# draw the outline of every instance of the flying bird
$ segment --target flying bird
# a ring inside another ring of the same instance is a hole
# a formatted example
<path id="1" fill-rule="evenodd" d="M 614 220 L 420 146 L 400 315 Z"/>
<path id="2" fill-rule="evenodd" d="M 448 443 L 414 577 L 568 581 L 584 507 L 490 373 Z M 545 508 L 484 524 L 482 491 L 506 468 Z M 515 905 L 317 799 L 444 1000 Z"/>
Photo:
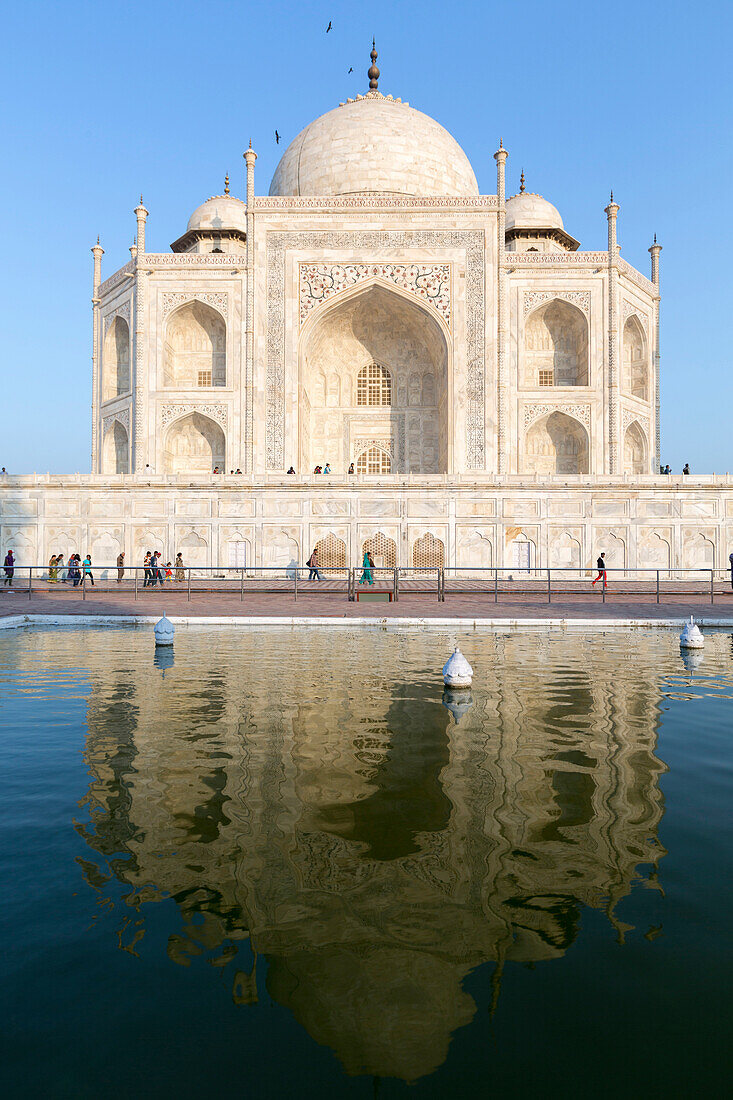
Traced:
<path id="1" fill-rule="evenodd" d="M 280 136 L 277 130 L 275 130 L 275 139 L 277 144 L 279 144 L 280 138 Z"/>
<path id="2" fill-rule="evenodd" d="M 353 67 L 349 67 L 351 68 L 348 70 L 348 72 L 350 75 L 353 71 Z"/>
<path id="3" fill-rule="evenodd" d="M 326 33 L 329 33 L 332 28 L 332 23 L 330 20 L 326 29 Z"/>

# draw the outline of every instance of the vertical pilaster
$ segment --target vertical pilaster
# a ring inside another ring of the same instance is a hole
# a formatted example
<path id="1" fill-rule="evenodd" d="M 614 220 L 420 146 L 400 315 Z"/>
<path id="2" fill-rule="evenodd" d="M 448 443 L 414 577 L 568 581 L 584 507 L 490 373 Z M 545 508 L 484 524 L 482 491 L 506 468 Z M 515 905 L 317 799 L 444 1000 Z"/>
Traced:
<path id="1" fill-rule="evenodd" d="M 143 266 L 145 251 L 145 231 L 148 212 L 144 206 L 141 194 L 139 206 L 134 210 L 137 222 L 136 252 L 134 258 L 135 265 L 134 296 L 135 319 L 134 326 L 134 397 L 133 420 L 134 425 L 132 445 L 133 455 L 132 468 L 136 474 L 144 471 L 147 448 L 145 439 L 146 429 L 146 389 L 144 343 L 144 326 L 145 294 Z"/>
<path id="2" fill-rule="evenodd" d="M 658 244 L 655 233 L 653 245 L 649 249 L 651 256 L 651 280 L 656 289 L 654 308 L 653 369 L 654 385 L 655 417 L 655 453 L 653 469 L 654 474 L 658 471 L 661 463 L 661 426 L 660 422 L 661 402 L 660 349 L 660 254 L 662 246 Z"/>
<path id="3" fill-rule="evenodd" d="M 100 303 L 99 290 L 101 282 L 101 259 L 104 251 L 99 242 L 99 236 L 96 244 L 91 250 L 94 258 L 93 265 L 93 291 L 92 304 L 93 310 L 92 401 L 91 469 L 93 473 L 101 472 L 99 454 L 99 429 L 101 394 L 100 331 Z"/>
<path id="4" fill-rule="evenodd" d="M 506 290 L 505 245 L 505 165 L 508 154 L 500 139 L 500 147 L 494 155 L 497 165 L 497 332 L 497 367 L 496 382 L 497 404 L 496 416 L 497 420 L 497 473 L 502 474 L 507 472 L 506 419 Z"/>
<path id="5" fill-rule="evenodd" d="M 617 218 L 619 207 L 613 200 L 612 191 L 609 204 L 605 209 L 608 220 L 608 266 L 609 270 L 608 287 L 608 447 L 607 472 L 610 474 L 619 473 L 619 405 L 618 350 L 618 265 Z"/>
<path id="6" fill-rule="evenodd" d="M 254 168 L 257 157 L 251 146 L 251 140 L 249 147 L 244 154 L 246 165 L 246 222 L 247 226 L 246 247 L 246 306 L 245 329 L 245 373 L 243 391 L 244 407 L 242 411 L 242 423 L 244 427 L 244 473 L 253 473 L 254 459 L 253 425 L 254 377 L 254 293 L 255 271 L 254 215 Z"/>

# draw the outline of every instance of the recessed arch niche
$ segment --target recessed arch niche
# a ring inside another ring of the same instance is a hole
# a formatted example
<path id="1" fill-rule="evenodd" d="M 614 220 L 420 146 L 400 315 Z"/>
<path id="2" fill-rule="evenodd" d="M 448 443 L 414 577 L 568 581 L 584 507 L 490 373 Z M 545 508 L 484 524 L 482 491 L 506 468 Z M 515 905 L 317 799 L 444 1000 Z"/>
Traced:
<path id="1" fill-rule="evenodd" d="M 625 323 L 623 333 L 623 389 L 629 395 L 648 401 L 649 397 L 647 353 L 647 343 L 645 335 L 637 316 L 630 316 Z"/>
<path id="2" fill-rule="evenodd" d="M 624 473 L 633 474 L 643 474 L 649 472 L 648 465 L 646 441 L 642 430 L 637 422 L 632 422 L 627 429 L 624 436 Z"/>
<path id="3" fill-rule="evenodd" d="M 214 421 L 201 413 L 193 412 L 171 424 L 166 434 L 164 446 L 164 472 L 182 475 L 211 473 L 216 466 L 223 470 L 226 464 L 226 443 L 223 429 Z"/>
<path id="4" fill-rule="evenodd" d="M 117 314 L 110 324 L 104 339 L 102 360 L 103 392 L 102 400 L 107 401 L 128 393 L 130 389 L 130 337 L 129 326 L 124 318 Z"/>
<path id="5" fill-rule="evenodd" d="M 589 384 L 589 346 L 587 318 L 582 311 L 570 303 L 561 299 L 553 299 L 532 311 L 525 323 L 524 338 L 524 373 L 522 384 L 527 387 L 550 386 L 585 386 Z"/>
<path id="6" fill-rule="evenodd" d="M 129 474 L 129 443 L 128 434 L 124 426 L 120 421 L 115 419 L 107 428 L 104 434 L 102 458 L 103 474 Z"/>
<path id="7" fill-rule="evenodd" d="M 436 473 L 448 471 L 449 427 L 448 340 L 440 321 L 426 307 L 397 290 L 377 283 L 338 295 L 310 316 L 301 336 L 299 366 L 298 461 L 302 470 L 329 462 L 334 472 L 345 471 L 349 463 L 358 461 L 358 441 L 366 436 L 389 441 L 392 473 Z"/>
<path id="8" fill-rule="evenodd" d="M 523 461 L 524 472 L 544 475 L 567 474 L 587 474 L 589 470 L 589 451 L 588 434 L 582 424 L 572 417 L 560 412 L 554 412 L 537 421 L 528 431 L 525 438 Z"/>
<path id="9" fill-rule="evenodd" d="M 166 323 L 164 349 L 164 386 L 179 389 L 192 389 L 226 386 L 226 324 L 223 318 L 216 310 L 197 300 L 192 300 L 176 308 Z"/>

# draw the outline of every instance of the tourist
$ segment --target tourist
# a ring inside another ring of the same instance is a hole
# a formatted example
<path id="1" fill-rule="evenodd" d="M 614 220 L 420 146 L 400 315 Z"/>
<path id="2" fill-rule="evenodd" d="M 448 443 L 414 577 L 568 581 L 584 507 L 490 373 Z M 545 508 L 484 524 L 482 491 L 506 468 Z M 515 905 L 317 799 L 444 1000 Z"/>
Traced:
<path id="1" fill-rule="evenodd" d="M 306 563 L 310 570 L 308 580 L 316 580 L 320 581 L 321 577 L 319 572 L 318 565 L 317 549 L 315 547 L 312 554 L 307 563 Z"/>
<path id="2" fill-rule="evenodd" d="M 143 587 L 149 586 L 151 579 L 151 575 L 150 564 L 152 556 L 152 552 L 147 551 L 145 555 L 143 564 L 144 572 L 144 582 Z"/>
<path id="3" fill-rule="evenodd" d="M 221 472 L 218 466 L 215 466 L 213 472 L 214 474 L 218 474 Z"/>
<path id="4" fill-rule="evenodd" d="M 355 473 L 354 464 L 355 463 L 351 462 L 348 468 L 347 474 L 352 475 Z"/>
<path id="5" fill-rule="evenodd" d="M 61 583 L 64 584 L 67 582 L 67 570 L 65 566 L 63 554 L 59 553 L 57 557 L 56 565 L 57 569 L 57 577 L 59 572 L 61 575 Z"/>
<path id="6" fill-rule="evenodd" d="M 158 568 L 158 561 L 159 555 L 157 551 L 151 555 L 150 566 L 150 577 L 149 586 L 154 587 L 157 585 L 159 571 Z"/>
<path id="7" fill-rule="evenodd" d="M 369 585 L 373 585 L 373 578 L 372 574 L 373 562 L 370 555 L 367 550 L 365 550 L 363 560 L 363 570 L 358 584 L 368 583 Z"/>
<path id="8" fill-rule="evenodd" d="M 73 587 L 77 587 L 81 579 L 81 574 L 78 563 L 81 560 L 79 555 L 74 553 L 69 560 L 69 567 L 68 574 L 69 578 L 73 583 Z"/>
<path id="9" fill-rule="evenodd" d="M 684 475 L 688 475 L 690 474 L 690 470 L 689 463 L 686 463 L 683 468 L 682 473 Z"/>
<path id="10" fill-rule="evenodd" d="M 117 567 L 117 584 L 121 583 L 123 579 L 125 570 L 124 569 L 124 563 L 125 555 L 122 551 L 117 557 L 116 561 Z"/>
<path id="11" fill-rule="evenodd" d="M 314 474 L 321 474 L 322 472 L 322 468 L 320 465 L 316 465 L 314 469 Z"/>
<path id="12" fill-rule="evenodd" d="M 172 579 L 173 574 L 172 573 L 172 566 L 170 561 L 166 563 L 165 572 L 165 579 L 170 583 Z"/>
<path id="13" fill-rule="evenodd" d="M 324 469 L 324 474 L 330 474 L 331 472 L 331 468 L 329 463 L 327 462 Z"/>
<path id="14" fill-rule="evenodd" d="M 293 466 L 291 465 L 287 472 L 288 475 L 294 475 L 297 473 L 296 472 Z"/>
<path id="15" fill-rule="evenodd" d="M 672 471 L 671 472 L 671 467 L 668 463 L 665 467 L 663 472 L 667 475 L 671 475 Z"/>
<path id="16" fill-rule="evenodd" d="M 5 475 L 6 475 L 7 472 L 5 467 L 3 466 L 1 470 L 0 469 L 0 474 Z"/>
<path id="17" fill-rule="evenodd" d="M 185 578 L 185 572 L 183 558 L 181 552 L 178 552 L 175 562 L 175 580 L 178 584 L 184 582 Z"/>
<path id="18" fill-rule="evenodd" d="M 595 586 L 596 582 L 601 579 L 603 580 L 603 588 L 607 589 L 607 579 L 605 558 L 605 554 L 603 551 L 597 560 L 598 576 L 592 581 L 592 586 Z"/>
<path id="19" fill-rule="evenodd" d="M 52 555 L 49 561 L 49 583 L 53 584 L 57 582 L 57 559 L 56 555 Z"/>
<path id="20" fill-rule="evenodd" d="M 237 475 L 241 475 L 242 473 L 241 469 L 239 468 L 237 468 L 235 472 Z"/>
<path id="21" fill-rule="evenodd" d="M 94 586 L 94 580 L 91 568 L 92 563 L 90 554 L 88 552 L 83 562 L 83 573 L 84 579 L 88 578 L 91 582 L 92 586 Z"/>
<path id="22" fill-rule="evenodd" d="M 4 560 L 4 567 L 5 577 L 3 582 L 3 586 L 8 585 L 11 590 L 12 588 L 15 562 L 12 549 L 9 549 Z"/>

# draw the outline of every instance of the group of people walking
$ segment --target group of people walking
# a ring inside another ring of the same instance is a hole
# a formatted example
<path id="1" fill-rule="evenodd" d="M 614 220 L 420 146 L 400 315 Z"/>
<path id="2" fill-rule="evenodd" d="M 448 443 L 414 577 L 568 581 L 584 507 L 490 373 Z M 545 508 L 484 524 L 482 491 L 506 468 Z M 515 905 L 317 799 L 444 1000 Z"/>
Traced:
<path id="1" fill-rule="evenodd" d="M 163 566 L 161 562 L 162 554 L 157 551 L 153 552 L 147 551 L 143 562 L 144 580 L 143 587 L 153 587 L 159 583 L 163 585 L 166 581 L 169 583 L 174 580 L 178 583 L 182 583 L 185 579 L 185 568 L 182 555 L 179 551 L 176 557 L 175 566 L 169 561 Z M 118 584 L 122 579 L 124 572 L 124 561 L 122 568 L 118 557 Z M 175 578 L 172 576 L 175 568 Z"/>
<path id="2" fill-rule="evenodd" d="M 91 556 L 88 552 L 86 556 L 82 561 L 80 554 L 74 553 L 69 556 L 68 563 L 64 563 L 64 554 L 52 555 L 48 563 L 49 577 L 49 583 L 70 583 L 75 588 L 82 582 L 94 585 Z"/>
<path id="3" fill-rule="evenodd" d="M 374 560 L 369 552 L 365 549 L 362 567 L 362 574 L 358 584 L 367 583 L 373 586 L 373 571 L 375 568 Z M 309 569 L 308 581 L 316 580 L 319 581 L 322 579 L 320 574 L 317 547 L 314 549 L 306 564 Z"/>

